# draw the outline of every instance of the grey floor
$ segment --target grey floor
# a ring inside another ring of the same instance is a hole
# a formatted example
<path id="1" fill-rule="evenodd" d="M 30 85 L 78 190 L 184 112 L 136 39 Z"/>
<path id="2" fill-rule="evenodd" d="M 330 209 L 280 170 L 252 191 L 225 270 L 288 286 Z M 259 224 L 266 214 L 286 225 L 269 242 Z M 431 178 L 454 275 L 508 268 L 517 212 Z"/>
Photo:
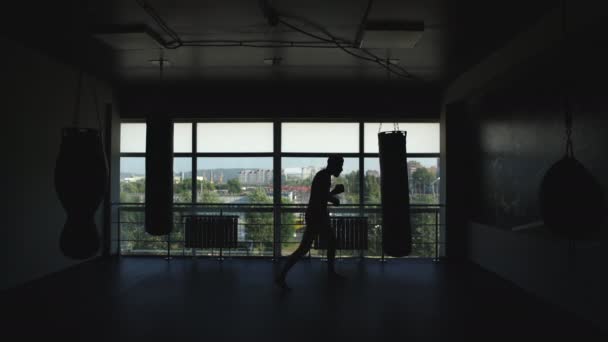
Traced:
<path id="1" fill-rule="evenodd" d="M 228 259 L 221 263 L 210 259 L 177 258 L 168 262 L 161 258 L 123 257 L 110 260 L 89 262 L 71 269 L 5 292 L 0 295 L 7 318 L 3 319 L 3 333 L 22 337 L 53 338 L 86 341 L 206 341 L 229 340 L 274 341 L 324 341 L 330 339 L 412 341 L 460 341 L 477 336 L 489 340 L 537 337 L 545 338 L 568 337 L 583 341 L 608 339 L 588 323 L 547 304 L 521 291 L 502 279 L 471 264 L 436 263 L 418 260 L 392 260 L 384 265 L 374 260 L 349 260 L 338 263 L 337 269 L 348 278 L 342 282 L 331 282 L 327 279 L 325 262 L 318 260 L 304 260 L 297 264 L 287 279 L 293 291 L 285 292 L 273 286 L 272 279 L 277 265 L 268 259 Z"/>

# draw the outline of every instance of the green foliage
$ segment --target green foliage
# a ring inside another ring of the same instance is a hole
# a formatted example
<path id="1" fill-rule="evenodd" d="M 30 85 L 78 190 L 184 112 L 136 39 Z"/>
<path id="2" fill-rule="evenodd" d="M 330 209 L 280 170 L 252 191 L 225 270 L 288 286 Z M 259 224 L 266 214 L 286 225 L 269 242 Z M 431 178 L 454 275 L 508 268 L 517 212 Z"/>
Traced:
<path id="1" fill-rule="evenodd" d="M 370 175 L 365 175 L 365 187 L 364 191 L 365 197 L 365 203 L 372 204 L 376 204 L 380 203 L 381 199 L 380 194 L 380 181 L 379 177 L 377 177 Z"/>
<path id="2" fill-rule="evenodd" d="M 245 215 L 245 219 L 247 224 L 246 239 L 257 242 L 270 242 L 274 241 L 273 230 L 273 214 L 270 212 L 247 212 Z M 296 229 L 295 225 L 297 222 L 294 213 L 281 213 L 281 234 L 283 242 L 289 237 L 293 235 Z M 272 202 L 271 198 L 267 196 L 263 189 L 257 189 L 247 195 L 250 203 L 263 204 L 271 204 Z M 282 198 L 282 204 L 290 204 L 287 198 Z M 255 246 L 263 246 L 263 245 L 255 243 Z M 265 247 L 257 247 L 263 249 Z M 263 252 L 261 249 L 259 252 Z"/>
<path id="3" fill-rule="evenodd" d="M 188 203 L 192 202 L 192 179 L 188 178 L 180 182 L 174 182 L 174 203 Z"/>
<path id="4" fill-rule="evenodd" d="M 241 192 L 241 185 L 239 179 L 235 178 L 228 180 L 227 184 L 228 192 L 231 194 L 240 194 Z"/>
<path id="5" fill-rule="evenodd" d="M 347 174 L 343 174 L 339 177 L 334 179 L 334 184 L 344 184 L 345 191 L 342 195 L 342 204 L 359 204 L 359 171 L 354 171 Z"/>
<path id="6" fill-rule="evenodd" d="M 216 188 L 214 184 L 206 180 L 201 181 L 197 180 L 197 189 L 198 202 L 203 203 L 221 203 L 219 196 L 216 192 Z"/>
<path id="7" fill-rule="evenodd" d="M 120 182 L 120 202 L 125 203 L 143 203 L 145 198 L 145 179 L 141 179 L 136 181 L 130 182 Z"/>
<path id="8" fill-rule="evenodd" d="M 426 193 L 431 185 L 435 178 L 428 169 L 423 167 L 418 167 L 412 174 L 412 182 L 411 186 L 414 193 Z"/>
<path id="9" fill-rule="evenodd" d="M 261 246 L 256 249 L 264 248 L 262 244 L 257 244 L 260 242 L 273 241 L 273 218 L 271 212 L 246 212 L 245 217 L 247 226 L 246 233 L 246 239 L 256 242 L 254 246 Z M 248 194 L 249 203 L 258 203 L 262 204 L 266 203 L 268 204 L 273 202 L 271 200 L 262 189 L 258 189 Z M 259 252 L 264 252 L 260 250 Z"/>

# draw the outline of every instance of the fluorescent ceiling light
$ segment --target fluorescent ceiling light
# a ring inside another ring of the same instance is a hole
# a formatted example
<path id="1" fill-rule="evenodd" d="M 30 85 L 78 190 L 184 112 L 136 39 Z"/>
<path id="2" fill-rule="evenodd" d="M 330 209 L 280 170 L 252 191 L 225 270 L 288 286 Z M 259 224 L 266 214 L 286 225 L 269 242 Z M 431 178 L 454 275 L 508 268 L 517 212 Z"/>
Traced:
<path id="1" fill-rule="evenodd" d="M 105 27 L 97 29 L 93 36 L 109 46 L 115 50 L 132 50 L 155 49 L 163 48 L 162 39 L 157 34 L 145 26 L 141 25 L 135 25 L 133 26 L 119 26 Z"/>
<path id="2" fill-rule="evenodd" d="M 421 38 L 424 31 L 424 22 L 389 22 L 371 21 L 365 24 L 365 28 L 363 32 L 360 48 L 413 48 Z"/>

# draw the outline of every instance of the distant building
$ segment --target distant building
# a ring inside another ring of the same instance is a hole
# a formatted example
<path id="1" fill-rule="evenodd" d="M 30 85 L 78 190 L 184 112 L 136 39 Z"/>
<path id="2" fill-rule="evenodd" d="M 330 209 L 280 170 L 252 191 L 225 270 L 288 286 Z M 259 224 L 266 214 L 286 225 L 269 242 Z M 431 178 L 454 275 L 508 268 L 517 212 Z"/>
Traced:
<path id="1" fill-rule="evenodd" d="M 314 176 L 320 168 L 318 168 L 313 166 L 310 166 L 306 167 L 302 167 L 301 170 L 301 177 L 302 179 L 313 178 Z"/>
<path id="2" fill-rule="evenodd" d="M 132 176 L 130 177 L 124 177 L 123 180 L 126 183 L 136 182 L 142 180 L 146 178 L 143 176 Z"/>
<path id="3" fill-rule="evenodd" d="M 321 168 L 313 166 L 307 166 L 305 167 L 286 168 L 282 170 L 286 180 L 287 179 L 312 179 L 314 176 Z"/>
<path id="4" fill-rule="evenodd" d="M 379 178 L 380 176 L 380 172 L 376 170 L 367 170 L 365 174 L 367 178 L 368 177 L 374 177 Z"/>
<path id="5" fill-rule="evenodd" d="M 284 168 L 282 171 L 283 175 L 284 175 L 286 180 L 293 179 L 301 179 L 302 174 L 301 169 L 302 168 Z"/>
<path id="6" fill-rule="evenodd" d="M 273 180 L 273 171 L 268 169 L 250 169 L 246 170 L 241 170 L 239 173 L 239 182 L 243 185 L 260 185 L 271 184 Z"/>

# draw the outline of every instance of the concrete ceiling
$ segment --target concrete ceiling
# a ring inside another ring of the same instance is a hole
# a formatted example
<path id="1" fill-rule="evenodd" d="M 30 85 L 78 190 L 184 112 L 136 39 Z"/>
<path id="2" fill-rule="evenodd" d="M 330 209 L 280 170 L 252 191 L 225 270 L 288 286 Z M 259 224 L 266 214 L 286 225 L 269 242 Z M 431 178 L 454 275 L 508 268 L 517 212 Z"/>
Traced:
<path id="1" fill-rule="evenodd" d="M 171 63 L 164 73 L 164 79 L 181 80 L 247 79 L 252 80 L 369 79 L 387 79 L 387 71 L 376 64 L 356 58 L 337 48 L 300 48 L 204 47 L 181 47 L 174 50 L 164 51 L 164 55 Z M 271 26 L 265 17 L 259 1 L 245 0 L 205 1 L 181 0 L 175 1 L 161 0 L 147 1 L 183 40 L 243 41 L 248 40 L 280 40 L 313 43 L 317 41 L 283 25 Z M 442 79 L 444 69 L 442 32 L 444 0 L 381 0 L 374 1 L 369 16 L 369 20 L 400 21 L 423 21 L 426 27 L 421 39 L 414 48 L 372 49 L 368 50 L 383 58 L 398 59 L 400 66 L 420 78 L 432 82 Z M 368 2 L 367 0 L 281 0 L 271 2 L 280 14 L 303 18 L 315 23 L 339 38 L 349 41 L 354 41 Z M 146 48 L 143 35 L 140 40 L 133 38 L 132 47 L 113 48 L 117 63 L 117 71 L 121 80 L 128 82 L 145 82 L 159 78 L 159 66 L 149 62 L 159 58 L 160 50 L 151 45 Z M 155 32 L 163 33 L 157 23 L 134 1 L 115 1 L 108 3 L 94 2 L 89 9 L 95 24 L 106 26 L 145 25 Z M 288 22 L 320 36 L 325 36 L 320 30 L 297 19 L 285 18 Z M 278 66 L 266 65 L 264 59 L 281 58 Z"/>
<path id="2" fill-rule="evenodd" d="M 494 1 L 470 0 L 453 1 L 445 0 L 375 0 L 368 19 L 395 22 L 424 22 L 425 28 L 418 43 L 411 48 L 368 49 L 380 57 L 400 60 L 398 65 L 428 84 L 441 86 L 531 23 L 555 3 L 547 0 L 539 1 L 508 0 Z M 81 43 L 85 36 L 104 49 L 102 65 L 111 65 L 112 78 L 120 84 L 152 84 L 159 80 L 159 66 L 149 61 L 159 59 L 160 49 L 142 35 L 128 40 L 119 48 L 109 46 L 94 37 L 96 33 L 112 29 L 142 25 L 162 35 L 161 27 L 133 0 L 74 0 L 59 4 L 54 2 L 38 5 L 35 12 L 22 1 L 17 8 L 3 11 L 11 24 L 10 29 L 34 45 L 46 47 L 65 55 L 81 56 L 85 53 L 96 55 L 89 45 Z M 211 80 L 284 81 L 316 81 L 320 80 L 359 81 L 384 81 L 387 77 L 387 71 L 374 63 L 358 59 L 336 48 L 181 47 L 163 52 L 171 64 L 164 71 L 164 79 L 174 82 L 198 82 Z M 284 25 L 271 26 L 265 17 L 259 1 L 245 0 L 202 1 L 198 0 L 146 0 L 166 22 L 184 40 L 259 40 L 316 41 Z M 323 37 L 321 30 L 292 17 L 303 19 L 318 25 L 344 41 L 354 41 L 369 0 L 270 0 L 271 5 L 291 24 Z M 280 58 L 281 62 L 277 67 L 263 63 L 266 58 Z M 399 79 L 410 84 L 421 83 L 392 76 L 393 80 Z M 79 32 L 81 36 L 74 38 L 75 32 Z"/>

